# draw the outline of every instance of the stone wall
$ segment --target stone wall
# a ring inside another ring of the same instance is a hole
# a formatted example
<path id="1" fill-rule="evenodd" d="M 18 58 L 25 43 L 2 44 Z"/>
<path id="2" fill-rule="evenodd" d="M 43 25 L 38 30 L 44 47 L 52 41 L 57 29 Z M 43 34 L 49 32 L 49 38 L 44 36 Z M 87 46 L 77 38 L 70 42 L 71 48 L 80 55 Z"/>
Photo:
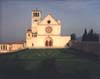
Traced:
<path id="1" fill-rule="evenodd" d="M 5 53 L 13 52 L 16 51 L 25 49 L 25 43 L 1 43 L 0 46 L 0 54 Z"/>

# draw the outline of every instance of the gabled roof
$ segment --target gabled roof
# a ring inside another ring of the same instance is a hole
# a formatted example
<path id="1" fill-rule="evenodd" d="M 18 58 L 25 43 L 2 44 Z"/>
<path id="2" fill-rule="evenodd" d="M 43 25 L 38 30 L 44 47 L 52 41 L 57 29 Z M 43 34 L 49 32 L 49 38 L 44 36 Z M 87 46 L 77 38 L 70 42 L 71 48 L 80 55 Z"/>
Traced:
<path id="1" fill-rule="evenodd" d="M 48 21 L 50 21 L 50 24 L 58 24 L 57 20 L 50 14 L 49 14 L 38 24 L 48 24 Z"/>

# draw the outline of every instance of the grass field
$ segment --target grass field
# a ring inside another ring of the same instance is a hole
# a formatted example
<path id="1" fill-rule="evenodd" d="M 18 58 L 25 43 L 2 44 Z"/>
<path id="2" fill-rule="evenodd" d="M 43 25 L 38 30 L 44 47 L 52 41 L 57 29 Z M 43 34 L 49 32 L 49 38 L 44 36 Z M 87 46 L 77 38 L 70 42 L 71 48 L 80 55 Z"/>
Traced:
<path id="1" fill-rule="evenodd" d="M 27 49 L 25 50 L 13 53 L 8 54 L 4 54 L 0 55 L 0 79 L 100 79 L 100 58 L 97 56 L 89 53 L 89 54 L 78 50 L 72 49 L 29 49 L 31 50 Z"/>

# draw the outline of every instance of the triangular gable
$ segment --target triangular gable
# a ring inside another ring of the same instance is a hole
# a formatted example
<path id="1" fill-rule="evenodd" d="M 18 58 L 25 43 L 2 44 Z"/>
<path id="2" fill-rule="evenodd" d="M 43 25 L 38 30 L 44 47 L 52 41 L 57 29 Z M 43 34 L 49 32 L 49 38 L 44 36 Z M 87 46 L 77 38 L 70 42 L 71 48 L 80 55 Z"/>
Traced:
<path id="1" fill-rule="evenodd" d="M 48 14 L 39 24 L 48 24 L 48 21 L 50 21 L 50 24 L 59 24 L 57 22 L 52 15 Z"/>

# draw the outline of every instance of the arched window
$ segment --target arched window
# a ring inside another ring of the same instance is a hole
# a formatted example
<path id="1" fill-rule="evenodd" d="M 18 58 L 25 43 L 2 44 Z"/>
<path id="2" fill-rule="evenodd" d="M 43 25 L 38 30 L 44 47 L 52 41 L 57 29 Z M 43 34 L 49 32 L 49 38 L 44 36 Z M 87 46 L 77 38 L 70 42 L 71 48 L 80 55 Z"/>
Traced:
<path id="1" fill-rule="evenodd" d="M 2 44 L 1 46 L 1 51 L 2 49 Z"/>
<path id="2" fill-rule="evenodd" d="M 5 48 L 7 51 L 7 44 Z"/>
<path id="3" fill-rule="evenodd" d="M 36 32 L 32 34 L 32 37 L 37 37 L 37 32 Z"/>
<path id="4" fill-rule="evenodd" d="M 37 17 L 39 16 L 39 13 L 37 12 L 33 14 L 36 18 Z"/>
<path id="5" fill-rule="evenodd" d="M 5 50 L 5 45 L 3 45 L 3 50 Z"/>

